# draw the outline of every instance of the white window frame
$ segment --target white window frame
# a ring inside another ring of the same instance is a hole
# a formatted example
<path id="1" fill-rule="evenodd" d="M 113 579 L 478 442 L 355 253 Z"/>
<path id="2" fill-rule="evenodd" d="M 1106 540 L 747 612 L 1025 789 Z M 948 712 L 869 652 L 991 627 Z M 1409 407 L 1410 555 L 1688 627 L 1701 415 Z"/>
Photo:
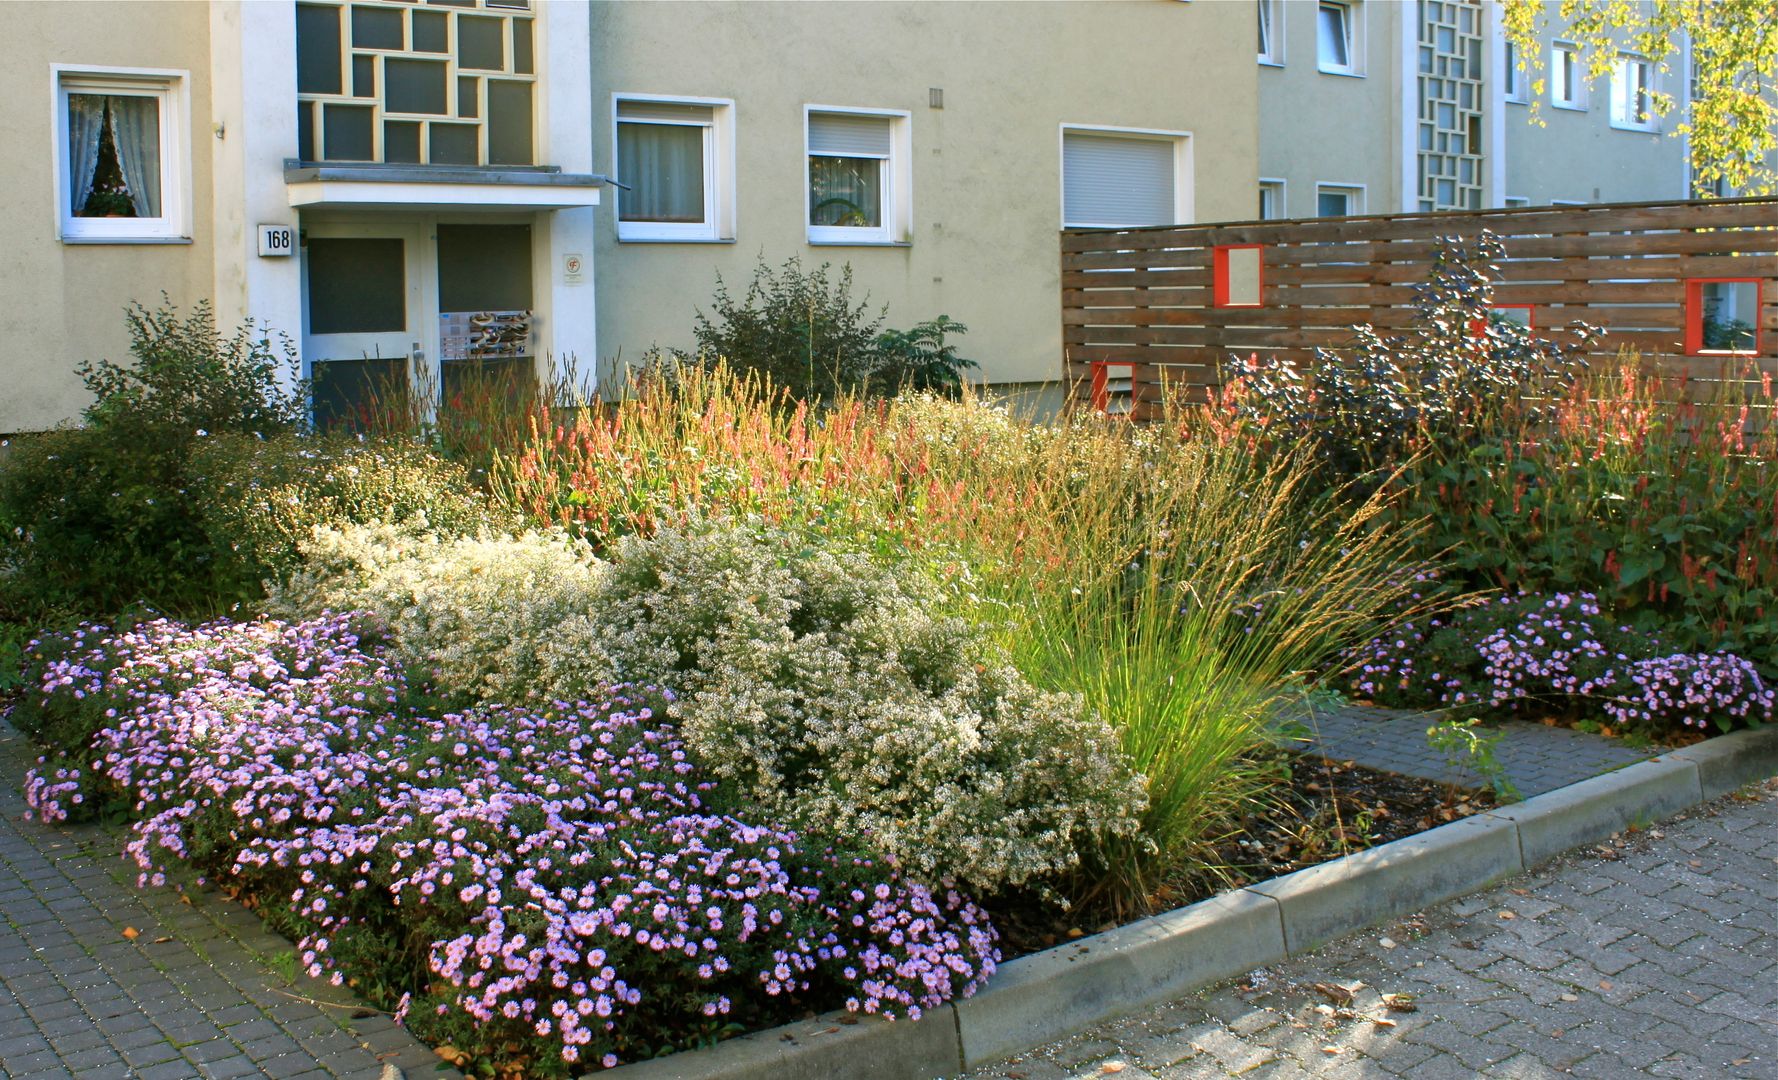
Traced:
<path id="1" fill-rule="evenodd" d="M 1342 192 L 1348 196 L 1348 214 L 1343 216 L 1358 216 L 1366 213 L 1367 195 L 1366 184 L 1343 182 L 1316 182 L 1316 193 L 1315 216 L 1319 218 L 1325 216 L 1320 213 L 1320 197 L 1325 192 Z"/>
<path id="2" fill-rule="evenodd" d="M 1259 220 L 1280 220 L 1288 218 L 1287 201 L 1287 181 L 1283 178 L 1260 177 L 1258 181 L 1258 185 L 1262 193 L 1269 191 L 1273 193 L 1273 206 L 1274 214 L 1267 216 L 1262 213 Z"/>
<path id="3" fill-rule="evenodd" d="M 56 231 L 64 244 L 188 243 L 191 239 L 192 195 L 190 159 L 189 70 L 136 68 L 51 64 L 52 91 L 51 156 Z M 78 218 L 68 203 L 69 180 L 68 139 L 68 97 L 70 93 L 114 94 L 123 93 L 157 97 L 160 103 L 161 214 L 155 218 Z"/>
<path id="4" fill-rule="evenodd" d="M 1280 67 L 1285 66 L 1285 5 L 1283 0 L 1256 0 L 1260 18 L 1266 27 L 1266 49 L 1258 53 L 1258 63 L 1269 66 Z"/>
<path id="5" fill-rule="evenodd" d="M 1556 41 L 1551 44 L 1549 81 L 1550 87 L 1551 105 L 1556 108 L 1577 111 L 1586 111 L 1588 107 L 1588 82 L 1581 51 L 1574 42 Z M 1568 57 L 1569 62 L 1564 76 L 1563 55 Z"/>
<path id="6" fill-rule="evenodd" d="M 1529 72 L 1521 69 L 1518 63 L 1520 50 L 1516 44 L 1510 41 L 1503 41 L 1504 65 L 1504 100 L 1511 103 L 1529 104 Z"/>
<path id="7" fill-rule="evenodd" d="M 1638 132 L 1652 132 L 1658 130 L 1658 118 L 1655 112 L 1653 98 L 1656 74 L 1653 62 L 1640 54 L 1621 50 L 1614 61 L 1610 79 L 1610 126 L 1615 129 Z M 1629 86 L 1624 76 L 1626 69 L 1638 66 L 1642 69 L 1642 91 L 1644 114 L 1640 121 L 1631 115 L 1634 102 L 1630 100 Z"/>
<path id="8" fill-rule="evenodd" d="M 623 221 L 619 208 L 623 193 L 617 191 L 613 213 L 619 242 L 732 242 L 736 236 L 735 102 L 731 99 L 643 93 L 619 92 L 611 97 L 611 136 L 613 175 L 619 175 L 619 102 L 640 101 L 711 108 L 711 121 L 626 120 L 622 123 L 652 123 L 667 126 L 694 126 L 704 128 L 704 195 L 705 219 L 702 223 Z"/>
<path id="9" fill-rule="evenodd" d="M 1066 218 L 1066 177 L 1065 173 L 1066 137 L 1069 133 L 1097 134 L 1172 141 L 1174 146 L 1174 224 L 1188 224 L 1194 221 L 1195 205 L 1195 175 L 1193 171 L 1193 135 L 1188 131 L 1135 128 L 1065 122 L 1059 126 L 1057 149 L 1059 217 L 1063 228 L 1128 228 L 1132 226 L 1113 223 L 1071 222 Z"/>
<path id="10" fill-rule="evenodd" d="M 1316 7 L 1316 49 L 1317 69 L 1322 73 L 1351 77 L 1363 77 L 1365 68 L 1365 24 L 1363 0 L 1318 0 Z M 1338 8 L 1344 12 L 1342 21 L 1346 38 L 1346 64 L 1342 66 L 1323 59 L 1321 36 L 1321 11 L 1327 8 Z"/>
<path id="11" fill-rule="evenodd" d="M 912 239 L 912 175 L 911 112 L 907 110 L 805 104 L 803 108 L 803 219 L 809 245 L 905 245 Z M 810 116 L 817 113 L 858 115 L 884 118 L 890 121 L 890 153 L 883 166 L 881 225 L 876 227 L 844 226 L 818 226 L 811 223 L 811 178 L 808 165 L 811 154 L 809 142 Z"/>

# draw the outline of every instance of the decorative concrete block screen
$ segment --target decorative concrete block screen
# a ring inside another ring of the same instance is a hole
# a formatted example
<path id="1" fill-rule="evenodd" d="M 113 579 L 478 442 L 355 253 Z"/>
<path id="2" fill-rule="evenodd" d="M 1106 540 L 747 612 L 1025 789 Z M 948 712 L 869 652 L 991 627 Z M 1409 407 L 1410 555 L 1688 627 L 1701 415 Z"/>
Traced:
<path id="1" fill-rule="evenodd" d="M 1065 370 L 1076 403 L 1146 419 L 1166 392 L 1200 398 L 1218 384 L 1227 358 L 1257 353 L 1305 361 L 1313 348 L 1345 345 L 1361 322 L 1394 333 L 1411 323 L 1412 286 L 1426 279 L 1438 238 L 1494 232 L 1505 244 L 1494 300 L 1501 314 L 1554 338 L 1579 321 L 1607 330 L 1596 359 L 1606 360 L 1633 346 L 1656 371 L 1686 379 L 1693 390 L 1761 371 L 1778 374 L 1778 201 L 1773 198 L 1716 201 L 1548 207 L 1125 229 L 1069 229 L 1061 237 L 1062 312 Z"/>

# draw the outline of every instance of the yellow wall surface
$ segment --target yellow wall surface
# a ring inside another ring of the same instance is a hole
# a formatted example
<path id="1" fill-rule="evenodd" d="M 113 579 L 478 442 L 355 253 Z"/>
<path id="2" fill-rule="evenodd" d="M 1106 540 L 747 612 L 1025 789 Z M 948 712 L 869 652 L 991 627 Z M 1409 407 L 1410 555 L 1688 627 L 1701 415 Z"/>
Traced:
<path id="1" fill-rule="evenodd" d="M 982 363 L 979 377 L 994 383 L 1050 381 L 1061 376 L 1058 251 L 1061 125 L 1079 123 L 1192 133 L 1196 220 L 1250 217 L 1257 163 L 1252 4 L 1230 2 L 878 3 L 593 3 L 592 24 L 596 171 L 612 171 L 612 94 L 637 93 L 731 99 L 735 101 L 738 207 L 734 244 L 617 242 L 613 210 L 601 210 L 596 259 L 599 351 L 606 371 L 615 356 L 632 362 L 652 345 L 689 347 L 695 310 L 708 307 L 718 272 L 735 292 L 745 288 L 759 257 L 774 265 L 798 255 L 806 266 L 849 263 L 874 306 L 889 304 L 888 324 L 903 327 L 943 313 L 970 326 L 960 352 Z M 804 223 L 804 105 L 908 110 L 912 145 L 912 234 L 906 247 L 810 246 Z M 943 89 L 943 109 L 929 107 L 932 88 Z"/>
<path id="2" fill-rule="evenodd" d="M 40 430 L 77 417 L 90 399 L 73 370 L 77 360 L 128 357 L 123 307 L 133 298 L 153 306 L 163 290 L 181 306 L 202 299 L 211 292 L 210 216 L 208 7 L 197 2 L 30 2 L 0 4 L 0 40 L 6 41 L 10 62 L 0 66 L 0 140 L 9 150 L 0 157 L 0 189 L 8 202 L 0 220 L 0 433 Z M 65 244 L 60 240 L 53 176 L 52 131 L 55 90 L 51 65 L 184 69 L 191 120 L 192 244 Z"/>

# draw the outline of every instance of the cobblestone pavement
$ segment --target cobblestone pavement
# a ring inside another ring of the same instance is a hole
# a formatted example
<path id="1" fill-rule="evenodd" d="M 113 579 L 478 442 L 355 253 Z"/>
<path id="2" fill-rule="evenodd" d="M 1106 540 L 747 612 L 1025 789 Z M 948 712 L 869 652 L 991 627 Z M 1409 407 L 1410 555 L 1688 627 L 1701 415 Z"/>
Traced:
<path id="1" fill-rule="evenodd" d="M 1316 752 L 1337 760 L 1352 760 L 1369 768 L 1473 786 L 1485 786 L 1477 775 L 1468 769 L 1452 769 L 1443 755 L 1428 746 L 1425 730 L 1440 717 L 1426 713 L 1355 706 L 1316 710 L 1301 721 L 1307 727 Z M 1488 725 L 1504 735 L 1493 751 L 1506 776 L 1525 798 L 1544 793 L 1650 757 L 1656 751 L 1633 748 L 1620 741 L 1565 728 L 1523 721 L 1508 721 Z"/>
<path id="2" fill-rule="evenodd" d="M 0 1075 L 18 1080 L 59 1077 L 185 1080 L 196 1077 L 377 1078 L 398 1076 L 390 1065 L 416 1080 L 457 1076 L 385 1015 L 353 1007 L 341 992 L 311 980 L 292 981 L 278 972 L 295 966 L 291 946 L 243 908 L 197 891 L 187 904 L 173 888 L 137 890 L 117 834 L 96 828 L 49 827 L 24 819 L 19 780 L 30 759 L 26 741 L 0 719 L 0 913 L 11 932 L 0 936 Z"/>
<path id="3" fill-rule="evenodd" d="M 1182 999 L 969 1076 L 976 1079 L 1053 1080 L 1115 1076 L 1120 1080 L 1191 1080 L 1237 1076 L 1249 1080 L 1511 1077 L 1667 1077 L 1703 1080 L 1778 1079 L 1778 781 L 1622 840 L 1578 853 L 1499 887 L 1338 943 L 1230 985 Z M 1390 1010 L 1384 994 L 1411 994 L 1414 1012 Z"/>

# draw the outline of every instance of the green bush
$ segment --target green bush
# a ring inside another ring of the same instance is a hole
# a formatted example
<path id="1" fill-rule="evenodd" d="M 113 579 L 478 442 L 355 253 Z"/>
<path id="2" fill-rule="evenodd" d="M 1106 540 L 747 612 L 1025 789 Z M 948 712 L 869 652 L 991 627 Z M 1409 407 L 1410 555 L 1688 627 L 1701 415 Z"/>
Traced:
<path id="1" fill-rule="evenodd" d="M 217 571 L 248 594 L 264 580 L 285 578 L 301 565 L 300 547 L 318 526 L 384 523 L 445 536 L 463 536 L 506 522 L 477 491 L 464 468 L 408 440 L 392 437 L 367 440 L 291 433 L 264 439 L 252 436 L 224 435 L 202 440 L 194 450 L 188 471 L 196 511 L 222 562 Z"/>
<path id="2" fill-rule="evenodd" d="M 204 304 L 182 317 L 170 305 L 151 311 L 136 304 L 127 312 L 134 364 L 82 363 L 78 370 L 96 399 L 85 415 L 86 425 L 19 440 L 0 469 L 0 606 L 22 621 L 60 610 L 110 614 L 140 603 L 175 611 L 205 610 L 227 602 L 227 587 L 218 577 L 218 552 L 203 529 L 185 481 L 185 464 L 200 440 L 228 432 L 273 434 L 299 427 L 303 414 L 302 393 L 282 375 L 296 361 L 288 348 L 281 354 L 249 324 L 224 337 Z"/>
<path id="3" fill-rule="evenodd" d="M 277 597 L 285 611 L 367 610 L 384 619 L 412 673 L 431 675 L 448 694 L 510 702 L 573 700 L 608 682 L 667 686 L 679 696 L 670 709 L 698 763 L 724 778 L 746 804 L 841 835 L 864 836 L 924 879 L 953 877 L 983 894 L 1053 879 L 1104 837 L 1132 833 L 1144 802 L 1141 785 L 1117 750 L 1117 737 L 1072 695 L 1041 692 L 1022 679 L 983 628 L 943 615 L 938 589 L 906 566 L 880 566 L 861 556 L 809 547 L 797 533 L 738 525 L 708 526 L 619 541 L 612 564 L 597 563 L 582 545 L 544 536 L 441 542 L 364 529 L 319 535 L 309 548 L 315 563 Z"/>
<path id="4" fill-rule="evenodd" d="M 722 363 L 761 378 L 770 389 L 786 393 L 794 400 L 828 400 L 847 393 L 867 392 L 891 396 L 904 390 L 953 392 L 961 386 L 963 372 L 978 365 L 960 356 L 946 336 L 966 334 L 967 326 L 942 315 L 905 330 L 883 329 L 887 306 L 870 315 L 868 300 L 854 302 L 852 270 L 849 263 L 832 279 L 829 263 L 807 273 L 794 256 L 775 272 L 762 258 L 744 295 L 736 299 L 719 275 L 710 315 L 698 311 L 694 332 L 698 356 L 704 364 Z"/>

